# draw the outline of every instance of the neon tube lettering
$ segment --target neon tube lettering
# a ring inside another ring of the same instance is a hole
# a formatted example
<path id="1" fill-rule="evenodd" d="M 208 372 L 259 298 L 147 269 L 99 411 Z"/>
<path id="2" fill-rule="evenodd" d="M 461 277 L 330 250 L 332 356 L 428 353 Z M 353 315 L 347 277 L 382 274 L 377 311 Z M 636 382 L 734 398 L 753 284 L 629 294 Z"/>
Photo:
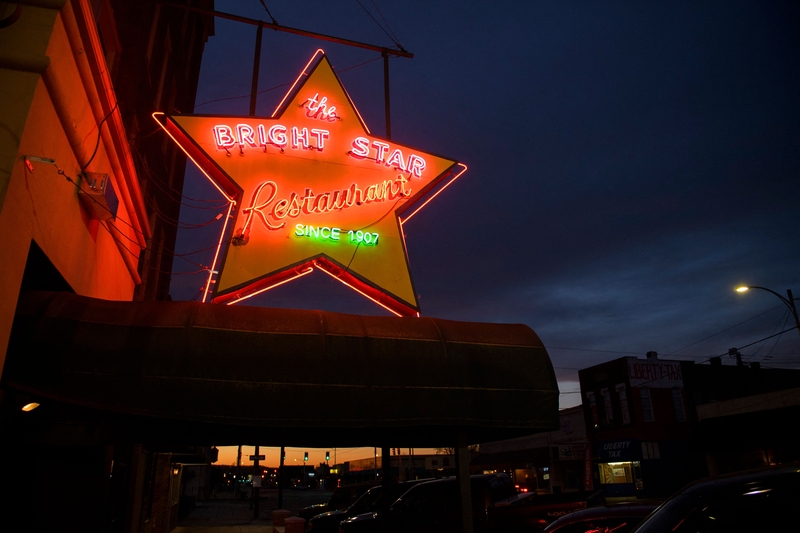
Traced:
<path id="1" fill-rule="evenodd" d="M 399 170 L 406 171 L 405 160 L 404 162 L 402 151 L 399 149 L 395 149 L 391 154 L 384 165 L 391 167 L 393 166 Z"/>
<path id="2" fill-rule="evenodd" d="M 245 142 L 251 146 L 256 147 L 258 146 L 254 138 L 255 132 L 252 127 L 246 124 L 240 124 L 236 127 L 238 138 L 238 142 L 241 148 L 244 146 Z"/>
<path id="3" fill-rule="evenodd" d="M 278 230 L 284 227 L 286 218 L 296 218 L 302 215 L 324 214 L 336 210 L 341 210 L 370 203 L 392 201 L 398 198 L 409 197 L 413 191 L 405 186 L 409 181 L 402 175 L 398 175 L 394 180 L 386 180 L 363 189 L 353 182 L 348 189 L 330 191 L 315 195 L 311 188 L 306 188 L 302 195 L 292 191 L 288 198 L 276 199 L 278 191 L 275 182 L 265 181 L 256 188 L 249 206 L 243 209 L 242 213 L 247 216 L 244 226 L 238 233 L 244 245 L 256 214 L 268 230 Z M 268 185 L 272 191 L 264 201 L 259 200 L 264 195 L 263 190 Z M 299 230 L 300 225 L 296 225 L 295 232 Z"/>
<path id="4" fill-rule="evenodd" d="M 309 140 L 309 133 L 307 128 L 302 128 L 302 130 L 296 127 L 292 127 L 292 132 L 291 136 L 292 140 L 292 148 L 297 149 L 302 141 L 302 149 L 310 149 Z"/>
<path id="5" fill-rule="evenodd" d="M 259 141 L 259 146 L 264 146 L 265 148 L 268 143 L 268 139 L 265 127 L 262 123 L 257 126 L 257 130 Z"/>
<path id="6" fill-rule="evenodd" d="M 218 149 L 220 148 L 225 149 L 232 147 L 236 142 L 235 138 L 234 138 L 232 129 L 226 125 L 216 125 L 213 129 L 215 141 Z"/>
<path id="7" fill-rule="evenodd" d="M 327 130 L 315 129 L 310 130 L 312 134 L 316 138 L 317 144 L 317 150 L 322 151 L 324 147 L 324 140 L 330 138 L 330 132 Z"/>
<path id="8" fill-rule="evenodd" d="M 287 128 L 282 125 L 274 125 L 269 129 L 268 136 L 269 142 L 281 148 L 285 148 L 288 143 L 286 132 L 287 132 Z"/>
<path id="9" fill-rule="evenodd" d="M 369 140 L 363 137 L 358 137 L 352 141 L 352 149 L 349 154 L 357 158 L 361 159 L 365 158 L 369 156 Z"/>
<path id="10" fill-rule="evenodd" d="M 409 155 L 406 171 L 417 178 L 421 178 L 423 170 L 424 172 L 426 165 L 425 160 L 421 157 L 415 154 Z"/>
<path id="11" fill-rule="evenodd" d="M 327 97 L 323 97 L 318 101 L 319 92 L 307 100 L 305 105 L 306 109 L 306 115 L 310 118 L 318 118 L 318 119 L 330 122 L 335 122 L 338 117 L 336 114 L 336 107 L 334 106 L 327 107 Z"/>
<path id="12" fill-rule="evenodd" d="M 238 232 L 246 241 L 249 235 L 250 228 L 252 224 L 253 216 L 257 214 L 259 218 L 269 230 L 279 230 L 285 225 L 284 221 L 276 225 L 271 223 L 263 212 L 270 204 L 277 194 L 277 184 L 272 181 L 265 181 L 256 188 L 253 195 L 250 206 L 242 210 L 243 214 L 247 215 L 245 223 L 241 230 Z M 259 197 L 262 191 L 267 186 L 272 188 L 271 194 L 265 201 L 259 204 Z"/>
<path id="13" fill-rule="evenodd" d="M 374 146 L 376 150 L 375 163 L 383 163 L 385 156 L 386 152 L 389 148 L 388 144 L 378 141 L 372 141 L 373 148 Z"/>

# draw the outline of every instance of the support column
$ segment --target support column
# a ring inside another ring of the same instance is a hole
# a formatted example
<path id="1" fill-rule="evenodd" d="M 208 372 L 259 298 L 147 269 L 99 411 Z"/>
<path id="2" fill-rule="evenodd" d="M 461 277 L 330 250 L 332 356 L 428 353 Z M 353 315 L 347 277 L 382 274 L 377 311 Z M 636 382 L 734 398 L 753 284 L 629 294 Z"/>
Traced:
<path id="1" fill-rule="evenodd" d="M 459 486 L 461 506 L 462 533 L 473 533 L 474 528 L 470 478 L 469 469 L 469 458 L 467 438 L 467 434 L 463 430 L 456 433 L 456 446 L 455 450 L 456 454 L 457 476 Z"/>

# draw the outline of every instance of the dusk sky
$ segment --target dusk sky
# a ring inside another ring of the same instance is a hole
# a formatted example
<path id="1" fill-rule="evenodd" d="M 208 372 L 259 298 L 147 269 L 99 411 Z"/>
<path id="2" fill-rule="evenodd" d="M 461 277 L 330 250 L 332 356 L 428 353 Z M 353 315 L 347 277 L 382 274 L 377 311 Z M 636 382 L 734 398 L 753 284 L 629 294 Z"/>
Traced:
<path id="1" fill-rule="evenodd" d="M 392 138 L 398 142 L 464 162 L 469 171 L 405 226 L 410 267 L 423 316 L 469 321 L 527 324 L 541 337 L 557 372 L 562 408 L 579 404 L 577 370 L 609 360 L 657 351 L 662 358 L 707 362 L 710 357 L 723 355 L 723 364 L 734 364 L 727 349 L 739 347 L 746 362 L 759 362 L 765 367 L 800 368 L 800 336 L 784 303 L 766 291 L 733 292 L 742 282 L 800 296 L 800 8 L 796 2 L 568 2 L 487 2 L 350 0 L 293 2 L 264 0 L 279 24 L 394 48 L 390 33 L 415 58 L 390 60 Z M 371 130 L 383 136 L 383 65 L 380 54 L 265 29 L 263 43 L 257 116 L 269 116 L 315 50 L 322 47 Z M 256 27 L 217 18 L 204 55 L 195 113 L 248 115 Z M 386 311 L 320 272 L 248 300 L 248 305 L 316 309 L 357 314 L 388 315 Z M 178 250 L 194 263 L 208 265 L 220 228 L 212 224 L 179 232 Z M 221 211 L 218 194 L 192 166 L 187 172 L 185 194 L 191 198 L 217 201 L 213 210 L 183 208 L 181 218 L 186 225 L 205 223 Z M 176 301 L 194 298 L 205 280 L 193 264 L 176 259 L 171 294 Z M 260 0 L 215 1 L 216 10 L 271 21 Z"/>

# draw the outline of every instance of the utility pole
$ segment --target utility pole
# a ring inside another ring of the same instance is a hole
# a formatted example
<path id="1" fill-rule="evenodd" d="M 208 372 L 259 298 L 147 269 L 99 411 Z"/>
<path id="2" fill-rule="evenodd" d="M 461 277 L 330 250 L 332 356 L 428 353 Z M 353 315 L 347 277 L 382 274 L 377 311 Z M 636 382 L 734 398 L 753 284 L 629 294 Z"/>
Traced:
<path id="1" fill-rule="evenodd" d="M 240 444 L 238 447 L 236 467 L 236 474 L 235 476 L 236 482 L 234 486 L 234 496 L 238 496 L 240 492 L 240 487 L 239 485 L 241 477 L 241 463 L 242 447 Z"/>
<path id="2" fill-rule="evenodd" d="M 259 452 L 260 449 L 259 445 L 255 445 L 254 464 L 254 470 L 252 486 L 252 503 L 254 510 L 254 519 L 259 519 L 259 495 L 261 480 L 260 482 L 261 474 L 259 464 L 260 457 Z"/>
<path id="3" fill-rule="evenodd" d="M 282 446 L 280 449 L 280 458 L 278 478 L 278 509 L 283 509 L 283 492 L 284 482 L 285 460 L 285 448 Z"/>

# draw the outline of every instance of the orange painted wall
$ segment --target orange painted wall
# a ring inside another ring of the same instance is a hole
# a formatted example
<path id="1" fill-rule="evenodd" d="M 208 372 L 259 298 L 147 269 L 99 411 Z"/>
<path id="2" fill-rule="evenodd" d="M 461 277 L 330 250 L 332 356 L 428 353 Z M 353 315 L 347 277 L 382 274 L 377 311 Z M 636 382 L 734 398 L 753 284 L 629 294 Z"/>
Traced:
<path id="1" fill-rule="evenodd" d="M 0 98 L 0 125 L 5 126 L 0 153 L 0 352 L 1 372 L 30 244 L 34 240 L 77 294 L 112 300 L 131 300 L 138 277 L 135 270 L 144 235 L 131 227 L 148 223 L 138 219 L 124 199 L 138 194 L 135 172 L 124 164 L 124 154 L 118 153 L 117 140 L 127 143 L 123 131 L 107 122 L 95 156 L 87 170 L 110 174 L 120 200 L 115 229 L 89 219 L 79 200 L 76 185 L 67 181 L 65 175 L 77 182 L 81 168 L 90 158 L 98 139 L 98 103 L 104 96 L 103 79 L 87 80 L 87 56 L 81 57 L 90 44 L 81 42 L 76 55 L 75 36 L 88 31 L 75 12 L 88 4 L 78 0 L 66 3 L 58 10 L 24 6 L 21 18 L 9 28 L 14 30 L 13 36 L 0 29 L 0 71 L 8 98 Z M 56 165 L 34 162 L 32 173 L 23 161 L 26 155 L 55 159 Z M 48 65 L 41 73 L 26 71 L 25 64 Z M 84 61 L 82 78 L 79 61 Z"/>

